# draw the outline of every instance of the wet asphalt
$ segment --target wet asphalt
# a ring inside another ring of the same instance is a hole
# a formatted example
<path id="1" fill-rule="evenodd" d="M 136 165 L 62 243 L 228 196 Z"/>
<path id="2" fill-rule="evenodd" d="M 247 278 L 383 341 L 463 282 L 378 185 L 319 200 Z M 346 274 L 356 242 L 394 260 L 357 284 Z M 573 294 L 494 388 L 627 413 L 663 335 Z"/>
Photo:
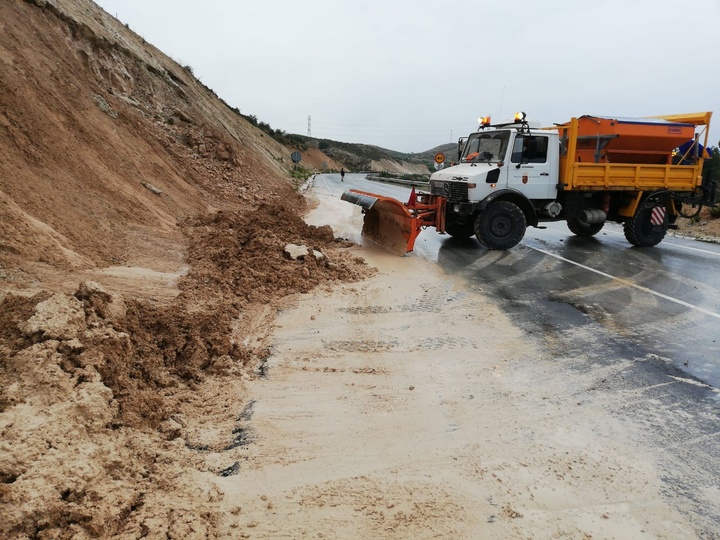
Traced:
<path id="1" fill-rule="evenodd" d="M 720 530 L 720 288 L 720 245 L 669 235 L 655 248 L 635 248 L 625 240 L 621 225 L 608 223 L 595 238 L 574 237 L 563 222 L 545 224 L 545 229 L 529 228 L 521 244 L 509 251 L 493 251 L 483 248 L 475 239 L 459 240 L 427 229 L 419 236 L 412 254 L 435 262 L 453 279 L 459 279 L 497 305 L 535 342 L 545 358 L 592 384 L 573 390 L 579 406 L 586 403 L 599 404 L 638 431 L 637 447 L 651 450 L 663 475 L 664 495 L 673 500 L 695 525 L 698 538 L 717 538 Z M 341 194 L 344 189 L 354 188 L 407 200 L 410 189 L 366 180 L 363 175 L 348 175 L 342 184 L 332 175 L 323 175 L 323 184 Z M 359 236 L 351 240 L 372 244 Z"/>
<path id="2" fill-rule="evenodd" d="M 412 256 L 420 256 L 437 262 L 448 274 L 462 278 L 498 303 L 516 324 L 537 336 L 546 336 L 554 343 L 569 329 L 590 325 L 602 341 L 583 344 L 584 350 L 600 358 L 609 355 L 610 342 L 625 350 L 620 356 L 656 357 L 672 371 L 720 390 L 720 245 L 670 235 L 655 248 L 637 248 L 627 243 L 620 224 L 608 223 L 595 238 L 580 238 L 571 234 L 564 222 L 544 223 L 545 229 L 529 228 L 521 244 L 509 251 L 486 250 L 474 238 L 459 240 L 429 229 L 420 234 Z M 360 189 L 407 201 L 409 188 L 364 180 L 364 175 L 347 175 L 344 183 L 337 182 L 338 195 L 345 189 Z M 333 175 L 324 175 L 333 186 Z"/>

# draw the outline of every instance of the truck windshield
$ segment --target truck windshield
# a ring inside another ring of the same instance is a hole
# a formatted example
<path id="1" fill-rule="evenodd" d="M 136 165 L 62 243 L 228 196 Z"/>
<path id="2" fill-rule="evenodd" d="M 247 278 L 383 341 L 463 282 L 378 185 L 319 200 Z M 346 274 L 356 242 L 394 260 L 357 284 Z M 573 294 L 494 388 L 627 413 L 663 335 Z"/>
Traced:
<path id="1" fill-rule="evenodd" d="M 461 162 L 479 162 L 502 161 L 504 158 L 510 135 L 509 131 L 495 131 L 493 132 L 482 132 L 474 133 L 468 138 L 461 158 Z"/>

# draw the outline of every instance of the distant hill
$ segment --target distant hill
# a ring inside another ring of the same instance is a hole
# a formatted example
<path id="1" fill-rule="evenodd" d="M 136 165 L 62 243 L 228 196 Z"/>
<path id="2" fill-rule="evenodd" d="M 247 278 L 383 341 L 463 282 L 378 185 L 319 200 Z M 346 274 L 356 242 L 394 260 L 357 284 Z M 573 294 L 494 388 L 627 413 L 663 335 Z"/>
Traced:
<path id="1" fill-rule="evenodd" d="M 451 160 L 457 151 L 457 144 L 453 143 L 444 144 L 420 153 L 405 153 L 366 144 L 341 142 L 328 139 L 321 139 L 299 135 L 292 135 L 293 141 L 300 143 L 301 148 L 317 148 L 335 161 L 343 163 L 351 170 L 386 171 L 410 174 L 428 174 L 434 171 L 434 156 L 439 152 L 445 153 L 446 159 Z"/>
<path id="2" fill-rule="evenodd" d="M 457 161 L 457 155 L 458 147 L 457 143 L 446 143 L 425 151 L 414 155 L 422 158 L 422 159 L 434 162 L 435 155 L 439 153 L 443 153 L 447 162 Z"/>

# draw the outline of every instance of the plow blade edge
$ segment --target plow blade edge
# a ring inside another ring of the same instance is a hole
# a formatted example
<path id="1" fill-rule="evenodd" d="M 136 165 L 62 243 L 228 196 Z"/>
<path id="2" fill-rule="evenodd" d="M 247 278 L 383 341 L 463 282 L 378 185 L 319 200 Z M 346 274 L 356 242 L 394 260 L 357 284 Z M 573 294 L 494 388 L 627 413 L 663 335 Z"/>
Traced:
<path id="1" fill-rule="evenodd" d="M 347 201 L 360 206 L 366 210 L 370 210 L 378 200 L 377 196 L 365 195 L 367 194 L 352 192 L 354 191 L 345 191 L 341 196 L 341 200 Z"/>
<path id="2" fill-rule="evenodd" d="M 415 241 L 424 226 L 434 226 L 437 206 L 424 204 L 407 204 L 392 198 L 370 193 L 354 190 L 344 192 L 340 199 L 362 206 L 364 217 L 362 235 L 370 239 L 391 252 L 400 255 L 413 251 Z"/>

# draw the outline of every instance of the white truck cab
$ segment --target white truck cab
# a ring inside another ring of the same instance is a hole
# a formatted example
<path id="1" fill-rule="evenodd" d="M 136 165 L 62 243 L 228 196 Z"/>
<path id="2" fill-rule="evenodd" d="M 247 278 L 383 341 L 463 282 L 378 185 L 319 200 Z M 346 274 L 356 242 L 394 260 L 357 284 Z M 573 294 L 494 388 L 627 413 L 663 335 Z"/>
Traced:
<path id="1" fill-rule="evenodd" d="M 494 192 L 504 189 L 517 190 L 529 199 L 554 200 L 557 196 L 557 191 L 559 168 L 559 136 L 557 131 L 530 128 L 527 124 L 511 125 L 484 129 L 472 134 L 467 138 L 459 156 L 458 164 L 434 173 L 430 178 L 431 187 L 446 189 L 446 182 L 463 182 L 467 184 L 467 200 L 474 202 L 481 201 Z"/>

